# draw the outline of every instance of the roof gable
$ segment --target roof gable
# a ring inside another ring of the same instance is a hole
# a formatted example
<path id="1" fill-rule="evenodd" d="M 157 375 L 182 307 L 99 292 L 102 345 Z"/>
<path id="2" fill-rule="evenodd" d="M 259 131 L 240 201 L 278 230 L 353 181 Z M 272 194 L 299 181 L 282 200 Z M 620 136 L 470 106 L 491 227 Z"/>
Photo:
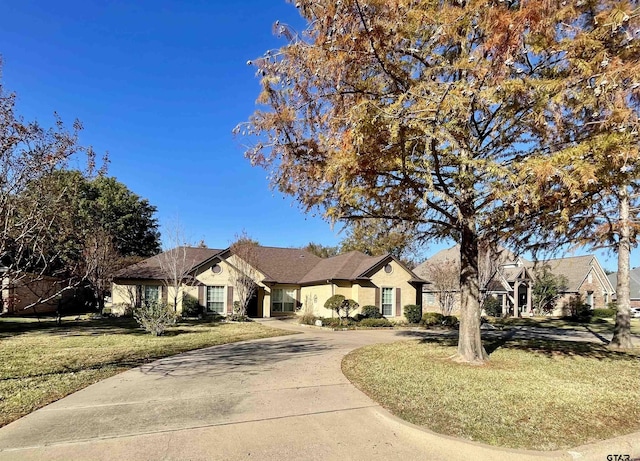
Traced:
<path id="1" fill-rule="evenodd" d="M 221 252 L 223 250 L 198 247 L 185 247 L 181 246 L 167 251 L 151 257 L 130 266 L 124 268 L 117 273 L 115 277 L 123 279 L 148 279 L 161 280 L 166 278 L 161 266 L 162 258 L 169 257 L 173 254 L 182 259 L 182 255 L 177 256 L 178 252 L 184 251 L 185 266 L 189 273 L 198 266 Z"/>

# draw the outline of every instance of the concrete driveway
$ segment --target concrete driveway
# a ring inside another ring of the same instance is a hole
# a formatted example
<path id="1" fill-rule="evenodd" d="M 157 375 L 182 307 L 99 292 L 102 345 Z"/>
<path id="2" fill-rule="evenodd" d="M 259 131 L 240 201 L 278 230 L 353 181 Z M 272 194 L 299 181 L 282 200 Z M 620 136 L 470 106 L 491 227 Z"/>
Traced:
<path id="1" fill-rule="evenodd" d="M 501 460 L 582 459 L 605 460 L 610 453 L 640 456 L 640 438 L 637 434 L 563 452 L 542 453 L 499 449 L 434 434 L 395 418 L 349 383 L 341 372 L 341 359 L 349 351 L 368 344 L 401 340 L 424 333 L 407 331 L 361 331 L 333 332 L 272 321 L 271 325 L 301 332 L 296 335 L 212 347 L 160 360 L 107 379 L 58 401 L 0 429 L 0 460 L 339 460 Z"/>

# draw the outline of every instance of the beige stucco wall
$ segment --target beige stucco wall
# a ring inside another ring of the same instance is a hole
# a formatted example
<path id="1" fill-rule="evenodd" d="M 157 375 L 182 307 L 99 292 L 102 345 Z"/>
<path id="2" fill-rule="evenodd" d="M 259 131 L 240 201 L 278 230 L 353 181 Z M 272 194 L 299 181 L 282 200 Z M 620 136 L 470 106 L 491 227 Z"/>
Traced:
<path id="1" fill-rule="evenodd" d="M 357 302 L 360 307 L 367 305 L 376 305 L 376 289 L 385 287 L 394 288 L 394 306 L 392 319 L 395 317 L 395 297 L 397 288 L 401 288 L 401 297 L 400 301 L 402 308 L 409 304 L 416 304 L 416 288 L 408 282 L 413 277 L 405 269 L 394 261 L 391 261 L 392 271 L 389 275 L 382 268 L 371 277 L 371 281 L 362 282 L 336 281 L 310 286 L 302 286 L 301 291 L 302 308 L 298 311 L 300 315 L 306 312 L 307 303 L 311 303 L 309 309 L 315 316 L 324 317 L 336 316 L 334 312 L 323 307 L 325 303 L 333 294 L 340 294 Z M 378 300 L 377 306 L 381 307 L 381 300 Z M 353 313 L 359 313 L 360 308 Z M 399 319 L 404 319 L 403 314 Z"/>
<path id="2" fill-rule="evenodd" d="M 417 299 L 416 294 L 416 288 L 408 282 L 412 276 L 395 261 L 391 261 L 392 273 L 386 273 L 383 267 L 371 277 L 371 282 L 375 285 L 380 288 L 388 287 L 401 289 L 401 299 L 400 301 L 402 309 L 401 317 L 403 318 L 404 306 L 410 304 L 416 304 Z M 372 292 L 375 298 L 375 292 L 374 288 L 368 288 L 365 290 Z M 394 307 L 393 312 L 395 315 L 395 297 L 396 293 L 394 289 Z M 364 296 L 369 297 L 369 292 Z"/>
<path id="3" fill-rule="evenodd" d="M 196 282 L 185 285 L 178 289 L 178 299 L 177 312 L 182 313 L 182 299 L 185 293 L 199 300 L 199 285 L 210 286 L 224 286 L 225 314 L 228 308 L 227 304 L 229 287 L 233 286 L 231 273 L 232 275 L 233 268 L 237 263 L 236 256 L 233 255 L 227 259 L 217 263 L 217 261 L 202 267 L 195 274 Z M 129 306 L 135 303 L 136 286 L 155 285 L 163 286 L 163 294 L 166 289 L 166 300 L 169 305 L 173 306 L 175 287 L 164 287 L 163 281 L 145 280 L 119 280 L 118 283 L 112 283 L 112 302 L 114 309 L 118 306 Z M 214 273 L 211 269 L 216 263 L 220 265 L 223 270 L 219 273 Z M 264 288 L 264 286 L 260 281 L 265 277 L 260 272 L 256 271 L 259 286 Z M 238 301 L 237 291 L 234 287 L 233 294 L 233 301 Z M 269 303 L 269 296 L 264 296 L 264 303 Z M 269 312 L 267 308 L 267 317 Z"/>
<path id="4" fill-rule="evenodd" d="M 302 315 L 307 307 L 314 313 L 312 314 L 319 317 L 332 317 L 334 312 L 324 307 L 325 302 L 335 293 L 336 287 L 330 283 L 319 285 L 307 286 L 301 287 L 301 301 L 303 305 L 300 312 Z M 308 302 L 311 302 L 311 306 L 308 307 Z"/>

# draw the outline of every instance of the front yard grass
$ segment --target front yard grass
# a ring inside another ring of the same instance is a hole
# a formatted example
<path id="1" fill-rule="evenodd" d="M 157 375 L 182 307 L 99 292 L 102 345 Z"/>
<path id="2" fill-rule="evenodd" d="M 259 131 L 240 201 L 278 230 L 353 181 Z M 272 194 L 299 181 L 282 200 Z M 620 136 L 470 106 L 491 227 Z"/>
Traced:
<path id="1" fill-rule="evenodd" d="M 343 372 L 355 385 L 384 407 L 401 418 L 439 433 L 504 447 L 543 450 L 564 449 L 640 430 L 640 389 L 637 384 L 640 373 L 640 350 L 627 353 L 611 351 L 599 344 L 545 341 L 484 342 L 488 350 L 494 350 L 487 365 L 479 367 L 455 363 L 447 359 L 455 353 L 455 339 L 404 342 L 369 346 L 352 352 L 343 359 Z"/>
<path id="2" fill-rule="evenodd" d="M 561 318 L 543 317 L 525 317 L 521 318 L 507 318 L 493 319 L 490 323 L 503 326 L 507 329 L 512 326 L 530 326 L 544 328 L 551 328 L 571 330 L 586 331 L 591 330 L 601 334 L 612 334 L 614 329 L 615 322 L 615 318 L 594 318 L 589 322 L 581 322 L 573 321 Z M 632 318 L 630 321 L 631 333 L 640 337 L 640 319 Z"/>
<path id="3" fill-rule="evenodd" d="M 164 336 L 156 337 L 142 331 L 132 319 L 73 320 L 66 318 L 59 327 L 53 320 L 2 318 L 0 322 L 0 426 L 5 425 L 39 408 L 98 381 L 153 360 L 195 349 L 232 342 L 283 335 L 289 333 L 256 323 L 225 323 L 201 321 L 185 321 L 168 328 Z"/>

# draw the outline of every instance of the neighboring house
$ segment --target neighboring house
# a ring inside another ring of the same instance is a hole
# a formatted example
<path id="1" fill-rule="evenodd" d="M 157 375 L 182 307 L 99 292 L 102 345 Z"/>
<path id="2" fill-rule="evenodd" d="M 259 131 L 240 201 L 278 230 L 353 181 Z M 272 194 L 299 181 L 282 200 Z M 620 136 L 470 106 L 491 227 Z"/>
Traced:
<path id="1" fill-rule="evenodd" d="M 591 255 L 561 258 L 533 262 L 517 256 L 507 250 L 501 250 L 492 276 L 482 289 L 487 296 L 493 296 L 499 300 L 503 315 L 519 316 L 526 315 L 533 315 L 533 286 L 535 282 L 536 273 L 547 267 L 552 274 L 566 277 L 567 286 L 558 300 L 553 315 L 559 316 L 568 314 L 568 305 L 572 298 L 580 296 L 584 302 L 595 308 L 604 308 L 613 298 L 615 289 L 595 256 Z M 459 247 L 457 246 L 435 255 L 413 270 L 426 281 L 423 287 L 423 304 L 426 310 L 438 310 L 437 291 L 430 282 L 426 270 L 430 261 L 446 258 L 459 265 Z M 459 309 L 459 298 L 455 310 Z"/>
<path id="2" fill-rule="evenodd" d="M 42 314 L 56 312 L 60 302 L 73 295 L 71 291 L 66 291 L 45 302 L 40 301 L 50 298 L 63 289 L 63 282 L 58 278 L 42 275 L 24 273 L 16 280 L 12 280 L 7 274 L 3 267 L 0 267 L 1 282 L 0 299 L 0 315 L 27 315 Z"/>
<path id="3" fill-rule="evenodd" d="M 306 312 L 323 317 L 331 317 L 333 312 L 323 307 L 326 300 L 334 294 L 341 294 L 357 302 L 361 305 L 377 305 L 386 317 L 402 317 L 404 305 L 421 303 L 422 280 L 391 255 L 372 257 L 356 251 L 324 259 L 301 249 L 256 246 L 251 256 L 257 292 L 249 304 L 248 315 L 255 317 L 268 317 Z M 180 291 L 193 297 L 209 312 L 225 315 L 233 312 L 233 301 L 238 301 L 232 278 L 235 270 L 244 266 L 232 249 L 220 250 L 201 248 L 186 248 L 191 265 L 189 278 Z M 165 286 L 163 271 L 160 267 L 160 256 L 155 256 L 121 271 L 114 280 L 112 294 L 114 305 L 139 305 L 144 300 L 152 299 L 169 301 L 173 298 L 172 288 Z M 180 312 L 182 308 L 180 301 L 176 309 Z"/>
<path id="4" fill-rule="evenodd" d="M 640 266 L 630 270 L 630 289 L 631 307 L 640 308 Z M 609 280 L 614 288 L 617 286 L 617 272 L 608 275 Z M 614 295 L 614 300 L 616 299 Z"/>
<path id="5" fill-rule="evenodd" d="M 459 286 L 460 246 L 456 245 L 440 251 L 413 269 L 414 273 L 424 280 L 422 304 L 425 311 L 440 312 L 439 298 L 441 290 L 445 287 L 452 287 L 455 292 L 453 311 L 458 311 L 460 304 Z M 481 278 L 490 279 L 499 267 L 517 267 L 523 265 L 524 261 L 506 248 L 500 247 L 492 259 L 480 258 Z M 434 270 L 438 273 L 436 274 L 429 273 Z"/>

